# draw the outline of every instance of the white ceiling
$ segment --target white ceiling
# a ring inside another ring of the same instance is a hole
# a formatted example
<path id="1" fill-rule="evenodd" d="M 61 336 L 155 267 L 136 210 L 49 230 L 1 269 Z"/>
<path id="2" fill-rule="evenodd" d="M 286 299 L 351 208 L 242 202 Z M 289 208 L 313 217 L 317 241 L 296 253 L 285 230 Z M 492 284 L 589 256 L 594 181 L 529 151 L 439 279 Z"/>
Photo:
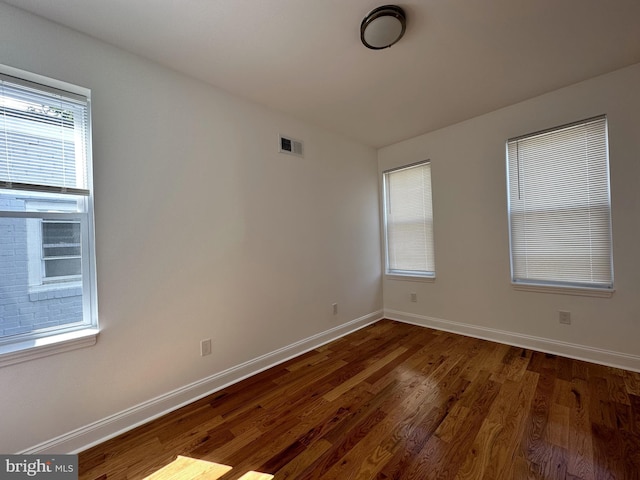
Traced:
<path id="1" fill-rule="evenodd" d="M 393 48 L 379 51 L 367 50 L 359 41 L 359 24 L 368 11 L 386 2 L 374 0 L 4 0 L 11 4 L 198 78 L 237 95 L 290 114 L 375 147 L 390 144 L 640 61 L 640 0 L 405 0 L 398 3 L 407 12 L 407 32 Z"/>

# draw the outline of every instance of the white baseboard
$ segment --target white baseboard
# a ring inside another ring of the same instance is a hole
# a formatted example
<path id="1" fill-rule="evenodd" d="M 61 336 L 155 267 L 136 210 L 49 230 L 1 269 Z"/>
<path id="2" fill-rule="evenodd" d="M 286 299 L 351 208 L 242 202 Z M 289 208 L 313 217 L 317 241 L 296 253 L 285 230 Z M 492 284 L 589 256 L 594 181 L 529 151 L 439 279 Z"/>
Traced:
<path id="1" fill-rule="evenodd" d="M 384 314 L 385 318 L 402 322 L 431 328 L 519 347 L 535 350 L 608 366 L 640 372 L 640 356 L 629 354 L 539 337 L 474 325 L 440 319 L 426 316 L 385 309 Z"/>
<path id="2" fill-rule="evenodd" d="M 376 322 L 382 318 L 382 309 L 335 327 L 223 371 L 201 380 L 177 389 L 105 418 L 20 452 L 22 454 L 77 453 L 159 417 L 244 379 Z"/>

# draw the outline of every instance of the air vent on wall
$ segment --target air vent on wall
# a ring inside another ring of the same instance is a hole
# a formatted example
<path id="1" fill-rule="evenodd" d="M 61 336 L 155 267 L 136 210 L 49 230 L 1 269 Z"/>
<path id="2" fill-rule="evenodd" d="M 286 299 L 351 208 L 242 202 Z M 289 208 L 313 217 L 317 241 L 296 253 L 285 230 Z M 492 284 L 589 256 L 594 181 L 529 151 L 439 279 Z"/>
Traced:
<path id="1" fill-rule="evenodd" d="M 287 153 L 303 157 L 303 144 L 301 141 L 295 140 L 291 138 L 280 135 L 279 138 L 279 152 Z"/>

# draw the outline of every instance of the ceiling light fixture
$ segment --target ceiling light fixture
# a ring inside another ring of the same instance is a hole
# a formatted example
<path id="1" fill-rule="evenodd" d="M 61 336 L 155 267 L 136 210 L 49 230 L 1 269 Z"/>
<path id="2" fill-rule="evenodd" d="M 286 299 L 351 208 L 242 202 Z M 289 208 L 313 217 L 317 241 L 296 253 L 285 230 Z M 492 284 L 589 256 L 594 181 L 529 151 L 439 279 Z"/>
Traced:
<path id="1" fill-rule="evenodd" d="M 361 24 L 360 30 L 362 43 L 367 47 L 375 50 L 387 48 L 395 44 L 404 35 L 406 27 L 406 19 L 404 10 L 398 6 L 392 5 L 386 5 L 374 9 L 366 15 Z"/>

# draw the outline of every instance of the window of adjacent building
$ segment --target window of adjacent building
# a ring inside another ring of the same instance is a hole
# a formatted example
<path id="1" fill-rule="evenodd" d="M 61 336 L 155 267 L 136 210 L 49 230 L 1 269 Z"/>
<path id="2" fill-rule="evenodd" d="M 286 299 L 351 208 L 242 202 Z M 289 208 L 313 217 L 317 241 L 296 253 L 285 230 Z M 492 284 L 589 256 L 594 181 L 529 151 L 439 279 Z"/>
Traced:
<path id="1" fill-rule="evenodd" d="M 90 91 L 0 65 L 0 253 L 0 354 L 15 351 L 12 346 L 37 346 L 43 339 L 97 328 L 97 320 L 93 226 L 93 203 L 90 137 Z"/>
<path id="2" fill-rule="evenodd" d="M 435 277 L 433 222 L 431 183 L 431 162 L 422 162 L 417 164 L 383 172 L 383 181 L 385 209 L 384 219 L 386 246 L 386 274 L 393 275 Z"/>
<path id="3" fill-rule="evenodd" d="M 508 206 L 510 229 L 512 281 L 516 284 L 531 284 L 613 289 L 611 217 L 606 116 L 601 116 L 561 127 L 512 139 L 507 142 Z"/>
<path id="4" fill-rule="evenodd" d="M 43 281 L 52 282 L 60 282 L 78 279 L 81 277 L 81 261 L 80 222 L 55 221 L 49 220 L 42 220 L 42 247 Z"/>

